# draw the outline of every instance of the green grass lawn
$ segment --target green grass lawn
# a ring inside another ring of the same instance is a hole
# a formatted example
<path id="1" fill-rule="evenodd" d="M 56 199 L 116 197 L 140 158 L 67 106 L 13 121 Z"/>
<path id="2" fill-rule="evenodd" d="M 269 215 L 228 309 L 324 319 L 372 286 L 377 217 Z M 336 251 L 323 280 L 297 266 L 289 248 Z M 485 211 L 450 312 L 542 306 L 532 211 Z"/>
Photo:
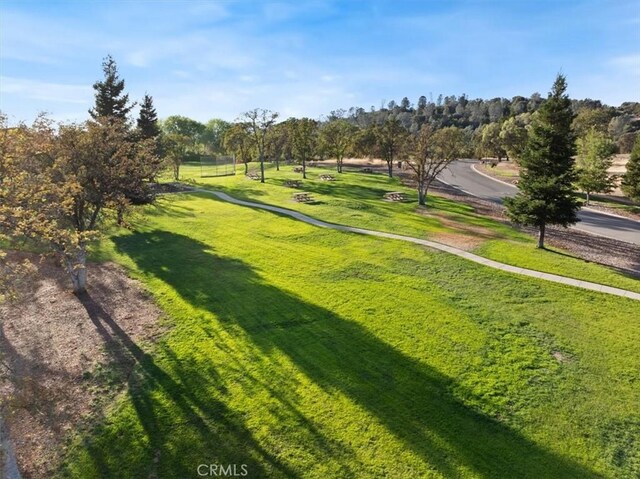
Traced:
<path id="1" fill-rule="evenodd" d="M 301 179 L 301 174 L 292 172 L 293 166 L 283 166 L 279 172 L 269 165 L 266 184 L 245 178 L 240 172 L 237 176 L 210 178 L 200 178 L 200 166 L 185 166 L 182 170 L 183 177 L 202 186 L 226 192 L 238 198 L 286 207 L 326 221 L 424 238 L 455 245 L 456 240 L 471 240 L 478 243 L 474 252 L 487 258 L 517 266 L 640 292 L 640 280 L 615 270 L 574 257 L 570 253 L 554 248 L 536 251 L 534 238 L 505 224 L 477 214 L 470 206 L 433 195 L 427 196 L 428 209 L 418 208 L 416 192 L 404 186 L 396 179 L 389 179 L 386 175 L 349 172 L 340 175 L 324 168 L 309 168 L 308 179 L 303 181 L 302 191 L 310 192 L 317 201 L 312 204 L 297 203 L 292 200 L 292 196 L 297 190 L 284 186 L 286 180 Z M 407 202 L 387 202 L 382 199 L 385 192 L 404 191 L 407 197 Z M 317 178 L 324 173 L 333 173 L 337 180 L 332 182 L 321 181 Z"/>
<path id="2" fill-rule="evenodd" d="M 124 350 L 139 360 L 126 392 L 92 430 L 78 436 L 70 446 L 62 476 L 196 478 L 198 464 L 247 464 L 249 477 L 358 478 L 396 477 L 547 478 L 636 477 L 640 472 L 640 327 L 638 302 L 501 273 L 453 256 L 404 243 L 317 228 L 268 212 L 233 205 L 202 195 L 164 197 L 132 231 L 118 232 L 95 249 L 94 259 L 118 261 L 145 284 L 174 325 L 152 350 L 144 352 L 117 328 L 110 329 Z M 263 199 L 286 195 L 273 185 Z M 382 191 L 389 184 L 380 179 Z"/>

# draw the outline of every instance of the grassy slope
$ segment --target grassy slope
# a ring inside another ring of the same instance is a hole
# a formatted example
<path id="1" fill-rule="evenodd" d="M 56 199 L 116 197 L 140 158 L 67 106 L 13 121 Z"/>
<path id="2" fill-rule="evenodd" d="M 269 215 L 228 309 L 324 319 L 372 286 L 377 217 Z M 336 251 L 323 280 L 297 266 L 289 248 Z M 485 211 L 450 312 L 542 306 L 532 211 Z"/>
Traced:
<path id="1" fill-rule="evenodd" d="M 194 477 L 200 463 L 248 464 L 251 477 L 457 477 L 546 478 L 631 477 L 640 471 L 639 435 L 640 369 L 638 306 L 637 302 L 508 275 L 413 245 L 319 229 L 266 212 L 234 206 L 211 198 L 165 199 L 133 233 L 123 233 L 104 243 L 97 257 L 117 259 L 145 283 L 175 323 L 175 328 L 161 341 L 153 355 L 145 355 L 130 382 L 130 390 L 95 431 L 73 446 L 64 474 L 74 477 Z M 558 350 L 567 360 L 561 364 L 551 355 Z M 136 347 L 124 338 L 123 347 L 136 351 Z"/>
<path id="2" fill-rule="evenodd" d="M 282 206 L 300 211 L 326 221 L 439 240 L 433 235 L 446 234 L 461 234 L 483 239 L 485 243 L 480 245 L 475 252 L 482 256 L 509 264 L 640 292 L 640 280 L 625 275 L 615 270 L 573 257 L 563 251 L 552 248 L 541 251 L 534 250 L 535 240 L 531 237 L 497 221 L 475 214 L 469 206 L 432 195 L 428 197 L 429 209 L 417 210 L 417 197 L 414 191 L 403 186 L 397 180 L 376 174 L 344 173 L 334 182 L 318 181 L 319 174 L 332 172 L 318 168 L 309 169 L 309 179 L 304 181 L 302 190 L 311 192 L 318 201 L 314 204 L 300 204 L 291 200 L 293 189 L 283 186 L 285 179 L 301 179 L 301 174 L 293 173 L 290 165 L 278 172 L 269 168 L 267 183 L 263 184 L 247 179 L 242 175 L 220 178 L 200 178 L 200 167 L 183 168 L 184 178 L 224 191 L 240 198 Z M 405 191 L 409 200 L 404 203 L 384 202 L 382 198 L 387 191 Z"/>

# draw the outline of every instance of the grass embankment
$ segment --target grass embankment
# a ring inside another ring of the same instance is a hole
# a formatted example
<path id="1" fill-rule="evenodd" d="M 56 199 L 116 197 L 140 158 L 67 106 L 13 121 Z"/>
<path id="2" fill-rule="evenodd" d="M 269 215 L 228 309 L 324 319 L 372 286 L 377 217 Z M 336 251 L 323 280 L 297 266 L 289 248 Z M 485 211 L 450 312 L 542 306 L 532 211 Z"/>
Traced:
<path id="1" fill-rule="evenodd" d="M 137 355 L 141 362 L 130 379 L 128 393 L 111 409 L 101 425 L 71 446 L 64 474 L 73 477 L 196 477 L 198 464 L 247 464 L 250 477 L 392 477 L 547 478 L 632 477 L 639 473 L 640 333 L 637 302 L 510 275 L 410 244 L 321 229 L 267 212 L 233 205 L 204 196 L 187 195 L 163 199 L 133 231 L 120 233 L 102 244 L 95 257 L 119 261 L 144 283 L 175 324 L 152 355 Z M 122 337 L 122 347 L 136 353 L 136 345 Z"/>
<path id="2" fill-rule="evenodd" d="M 404 186 L 396 179 L 391 179 L 382 174 L 344 173 L 340 175 L 324 168 L 310 168 L 300 190 L 311 193 L 316 201 L 312 204 L 298 203 L 292 200 L 292 194 L 299 190 L 284 186 L 286 180 L 301 179 L 301 174 L 292 172 L 292 166 L 285 166 L 279 171 L 269 167 L 265 184 L 248 179 L 242 175 L 213 178 L 200 178 L 200 168 L 187 166 L 182 168 L 185 180 L 195 181 L 202 186 L 224 191 L 238 198 L 280 206 L 299 211 L 324 221 L 425 238 L 456 246 L 461 245 L 484 257 L 517 266 L 640 292 L 640 280 L 626 275 L 618 271 L 574 257 L 570 253 L 551 247 L 545 250 L 536 250 L 534 238 L 505 224 L 475 213 L 471 206 L 433 195 L 427 197 L 428 209 L 418 208 L 416 191 Z M 383 200 L 383 194 L 390 191 L 401 191 L 406 194 L 407 202 L 388 202 Z M 320 174 L 334 174 L 336 181 L 327 182 L 319 179 Z"/>

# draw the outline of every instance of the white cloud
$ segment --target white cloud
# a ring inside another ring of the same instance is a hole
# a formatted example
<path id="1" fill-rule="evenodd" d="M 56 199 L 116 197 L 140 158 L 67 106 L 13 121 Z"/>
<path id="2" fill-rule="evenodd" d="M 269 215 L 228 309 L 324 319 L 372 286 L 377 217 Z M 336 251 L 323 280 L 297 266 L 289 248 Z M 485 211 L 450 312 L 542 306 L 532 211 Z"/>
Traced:
<path id="1" fill-rule="evenodd" d="M 0 79 L 0 88 L 2 95 L 11 94 L 23 98 L 40 100 L 57 103 L 70 103 L 81 104 L 90 102 L 93 94 L 91 86 L 81 85 L 65 84 L 44 82 L 27 79 L 2 76 Z"/>

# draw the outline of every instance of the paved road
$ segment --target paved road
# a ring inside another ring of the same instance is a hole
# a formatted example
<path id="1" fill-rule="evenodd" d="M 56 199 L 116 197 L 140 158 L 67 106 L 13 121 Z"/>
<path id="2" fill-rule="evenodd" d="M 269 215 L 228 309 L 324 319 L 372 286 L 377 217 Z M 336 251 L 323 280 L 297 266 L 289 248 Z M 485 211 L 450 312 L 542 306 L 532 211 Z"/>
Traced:
<path id="1" fill-rule="evenodd" d="M 488 267 L 516 274 L 549 281 L 593 291 L 605 293 L 640 301 L 640 293 L 625 290 L 617 288 L 579 280 L 509 265 L 485 258 L 457 248 L 440 243 L 419 238 L 372 230 L 331 223 L 316 219 L 299 212 L 271 205 L 241 200 L 222 192 L 199 188 L 190 188 L 190 190 L 215 196 L 222 200 L 238 205 L 266 210 L 286 215 L 315 226 L 348 232 L 409 242 L 425 246 L 455 255 Z"/>
<path id="2" fill-rule="evenodd" d="M 450 185 L 481 198 L 500 203 L 504 197 L 513 196 L 518 192 L 517 188 L 492 179 L 475 172 L 471 167 L 476 162 L 472 160 L 460 160 L 450 165 L 449 169 L 441 174 L 440 178 Z M 592 210 L 582 209 L 578 215 L 581 221 L 573 227 L 578 229 L 602 236 L 616 239 L 631 243 L 640 245 L 640 222 L 625 218 L 608 215 Z"/>

